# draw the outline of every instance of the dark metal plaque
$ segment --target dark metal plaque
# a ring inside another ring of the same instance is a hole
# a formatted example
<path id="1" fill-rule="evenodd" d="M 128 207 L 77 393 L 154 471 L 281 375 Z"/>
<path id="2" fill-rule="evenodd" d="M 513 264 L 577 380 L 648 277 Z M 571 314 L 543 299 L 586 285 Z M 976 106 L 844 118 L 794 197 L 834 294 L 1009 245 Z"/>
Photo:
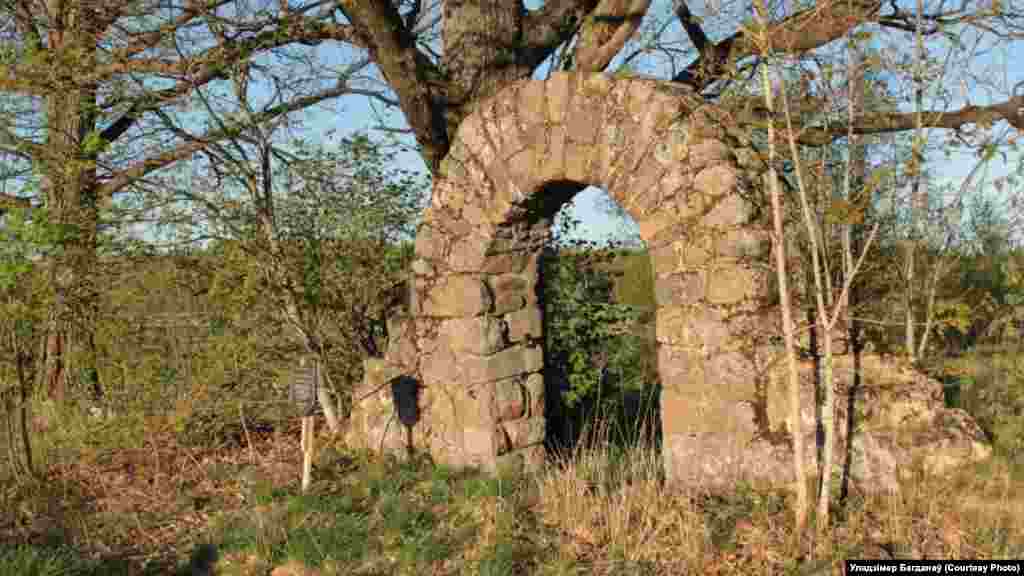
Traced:
<path id="1" fill-rule="evenodd" d="M 320 362 L 315 359 L 305 359 L 293 373 L 289 388 L 289 401 L 293 402 L 302 412 L 306 416 L 313 415 L 317 408 L 317 394 L 320 383 Z"/>

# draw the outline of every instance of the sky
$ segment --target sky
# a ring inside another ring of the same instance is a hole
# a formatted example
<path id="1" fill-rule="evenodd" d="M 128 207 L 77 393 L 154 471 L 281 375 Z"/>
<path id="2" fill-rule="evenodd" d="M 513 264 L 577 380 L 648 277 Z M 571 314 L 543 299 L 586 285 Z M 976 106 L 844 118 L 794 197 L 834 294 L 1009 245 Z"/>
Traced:
<path id="1" fill-rule="evenodd" d="M 621 220 L 608 214 L 602 207 L 602 197 L 607 198 L 606 192 L 597 188 L 590 187 L 581 192 L 567 208 L 569 213 L 582 222 L 579 235 L 594 240 L 609 238 L 623 238 L 637 231 L 635 222 Z M 350 96 L 331 103 L 324 109 L 306 111 L 312 135 L 333 130 L 340 134 L 369 129 L 379 124 L 366 98 Z M 1024 68 L 1011 63 L 1024 57 L 1024 43 L 1019 42 L 1013 50 L 993 50 L 972 62 L 972 67 L 987 68 L 1006 75 L 1004 84 L 1010 86 L 1020 83 L 1019 89 L 1024 90 Z M 934 156 L 932 166 L 941 180 L 958 186 L 973 168 L 976 158 L 971 153 L 955 153 L 949 160 L 940 154 Z M 396 155 L 396 162 L 402 167 L 426 173 L 426 166 L 415 152 L 404 152 Z M 1011 157 L 1004 161 L 1000 156 L 989 164 L 986 174 L 991 178 L 1006 174 L 1015 166 L 1016 159 Z M 961 95 L 966 94 L 972 103 L 979 104 L 1003 100 L 1005 96 L 996 95 L 989 97 L 984 92 L 970 88 L 969 78 Z M 672 74 L 655 60 L 647 60 L 643 70 L 666 78 Z M 407 128 L 399 113 L 393 113 L 388 123 L 391 127 Z M 677 23 L 669 29 L 669 39 L 683 39 L 683 34 Z M 320 47 L 330 59 L 340 57 L 335 51 L 344 50 L 336 47 Z M 718 39 L 729 30 L 711 31 L 712 39 Z M 949 104 L 951 108 L 963 105 L 963 100 L 957 98 Z M 536 0 L 527 0 L 527 7 L 534 8 L 541 3 Z M 543 77 L 547 71 L 541 68 L 536 77 Z M 656 0 L 655 7 L 663 6 L 665 0 Z M 613 61 L 612 70 L 618 65 Z M 413 142 L 410 134 L 407 141 Z"/>

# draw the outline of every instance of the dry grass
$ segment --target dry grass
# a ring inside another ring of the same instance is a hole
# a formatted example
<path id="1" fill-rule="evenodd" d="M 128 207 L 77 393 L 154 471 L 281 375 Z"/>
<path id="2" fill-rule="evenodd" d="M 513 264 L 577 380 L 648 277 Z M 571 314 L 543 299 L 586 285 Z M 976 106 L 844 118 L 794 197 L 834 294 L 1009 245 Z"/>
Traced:
<path id="1" fill-rule="evenodd" d="M 269 574 L 272 567 L 299 562 L 317 570 L 310 574 L 553 574 L 839 574 L 846 558 L 1010 558 L 1024 556 L 1024 484 L 1018 468 L 999 458 L 944 478 L 912 477 L 897 495 L 856 495 L 839 511 L 826 539 L 813 550 L 797 552 L 789 493 L 739 485 L 728 494 L 685 489 L 662 482 L 660 454 L 649 449 L 616 449 L 601 441 L 589 442 L 536 475 L 501 477 L 351 453 L 326 441 L 318 456 L 312 495 L 299 495 L 298 424 L 275 430 L 250 422 L 248 437 L 215 443 L 211 449 L 185 445 L 169 426 L 154 422 L 146 429 L 112 431 L 117 421 L 82 427 L 88 438 L 51 452 L 43 482 L 5 486 L 0 543 L 31 545 L 33 550 L 50 550 L 55 543 L 70 547 L 87 568 L 82 574 L 190 574 L 189 559 L 207 543 L 218 549 L 217 574 Z M 0 572 L 23 565 L 4 558 L 0 545 Z M 48 572 L 19 569 L 28 576 Z"/>

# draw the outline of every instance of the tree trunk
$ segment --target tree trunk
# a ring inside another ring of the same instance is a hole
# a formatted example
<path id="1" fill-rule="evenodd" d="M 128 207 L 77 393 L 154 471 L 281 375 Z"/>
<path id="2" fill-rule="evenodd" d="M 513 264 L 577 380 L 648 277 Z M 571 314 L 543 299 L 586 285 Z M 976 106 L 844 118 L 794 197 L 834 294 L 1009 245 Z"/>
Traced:
<path id="1" fill-rule="evenodd" d="M 799 373 L 796 352 L 796 339 L 794 326 L 793 307 L 791 302 L 786 265 L 785 238 L 783 231 L 783 218 L 778 181 L 774 169 L 770 169 L 769 175 L 774 231 L 776 265 L 775 269 L 777 277 L 787 361 L 787 371 L 789 382 L 789 428 L 793 441 L 793 461 L 795 477 L 796 505 L 795 510 L 797 539 L 801 538 L 806 527 L 808 506 L 808 496 L 804 460 L 804 442 L 801 410 Z"/>
<path id="2" fill-rule="evenodd" d="M 912 183 L 910 203 L 910 216 L 909 235 L 905 250 L 904 273 L 905 346 L 907 354 L 912 363 L 917 361 L 917 354 L 914 305 L 915 288 L 915 252 L 918 239 L 918 224 L 923 217 L 924 210 L 927 205 L 926 194 L 922 189 L 924 159 L 923 148 L 924 144 L 923 121 L 923 86 L 924 50 L 922 26 L 922 19 L 923 6 L 922 1 L 918 0 L 915 36 L 916 41 L 914 81 L 915 85 L 915 132 L 912 148 L 911 171 Z"/>
<path id="3" fill-rule="evenodd" d="M 49 34 L 49 51 L 62 56 L 70 54 L 69 61 L 55 64 L 53 70 L 57 86 L 46 98 L 48 156 L 42 167 L 44 174 L 43 185 L 49 222 L 62 228 L 55 253 L 49 264 L 52 295 L 41 374 L 50 397 L 59 403 L 65 399 L 69 387 L 77 380 L 89 384 L 93 397 L 101 394 L 96 358 L 95 325 L 98 314 L 98 293 L 95 280 L 98 211 L 96 163 L 97 149 L 88 150 L 87 141 L 96 128 L 96 87 L 77 82 L 76 75 L 82 68 L 88 69 L 95 57 L 95 39 L 88 29 L 79 2 L 64 3 L 53 0 L 48 5 L 50 23 L 55 25 Z"/>
<path id="4" fill-rule="evenodd" d="M 446 2 L 444 8 L 443 37 L 449 84 L 448 105 L 463 106 L 469 100 L 476 102 L 497 92 L 512 81 L 529 77 L 530 71 L 528 67 L 519 65 L 517 61 L 523 33 L 522 24 L 524 13 L 520 4 L 516 2 Z M 453 134 L 457 123 L 449 129 L 449 139 Z M 460 114 L 459 123 L 466 114 Z"/>
<path id="5" fill-rule="evenodd" d="M 863 224 L 845 226 L 843 237 L 843 263 L 844 280 L 851 279 L 847 301 L 842 304 L 846 311 L 848 344 L 847 348 L 853 359 L 854 371 L 851 384 L 847 392 L 845 457 L 841 482 L 839 501 L 841 505 L 847 501 L 853 462 L 853 440 L 857 429 L 856 404 L 861 382 L 861 326 L 856 317 L 856 308 L 859 304 L 859 293 L 852 279 L 855 269 L 854 258 L 863 248 Z M 868 221 L 868 212 L 872 203 L 870 198 L 859 198 L 855 193 L 862 195 L 871 193 L 866 187 L 867 178 L 865 146 L 861 137 L 851 133 L 848 141 L 850 149 L 850 164 L 847 174 L 847 194 L 852 206 L 864 204 L 863 223 Z M 851 47 L 850 111 L 851 126 L 856 115 L 863 113 L 865 85 L 864 76 L 864 58 L 857 47 Z"/>

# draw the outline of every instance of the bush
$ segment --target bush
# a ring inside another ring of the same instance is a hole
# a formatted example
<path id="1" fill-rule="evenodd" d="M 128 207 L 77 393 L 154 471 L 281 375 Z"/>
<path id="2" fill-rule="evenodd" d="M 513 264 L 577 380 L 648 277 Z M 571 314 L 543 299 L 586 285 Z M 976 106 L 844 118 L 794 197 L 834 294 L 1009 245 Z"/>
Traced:
<path id="1" fill-rule="evenodd" d="M 959 361 L 960 383 L 960 405 L 972 415 L 989 436 L 997 449 L 1015 460 L 1024 454 L 1024 400 L 1024 358 L 1020 354 L 1023 350 L 1006 348 L 997 350 L 976 350 Z"/>
<path id="2" fill-rule="evenodd" d="M 549 246 L 542 268 L 548 398 L 549 438 L 554 448 L 572 448 L 591 425 L 599 420 L 606 429 L 594 436 L 620 444 L 633 444 L 650 436 L 648 432 L 656 429 L 657 416 L 652 408 L 657 400 L 657 376 L 653 334 L 653 278 L 648 255 L 643 252 L 623 252 L 613 246 L 599 247 L 588 241 L 576 241 L 558 246 Z M 571 229 L 579 223 L 566 219 L 565 227 Z"/>

